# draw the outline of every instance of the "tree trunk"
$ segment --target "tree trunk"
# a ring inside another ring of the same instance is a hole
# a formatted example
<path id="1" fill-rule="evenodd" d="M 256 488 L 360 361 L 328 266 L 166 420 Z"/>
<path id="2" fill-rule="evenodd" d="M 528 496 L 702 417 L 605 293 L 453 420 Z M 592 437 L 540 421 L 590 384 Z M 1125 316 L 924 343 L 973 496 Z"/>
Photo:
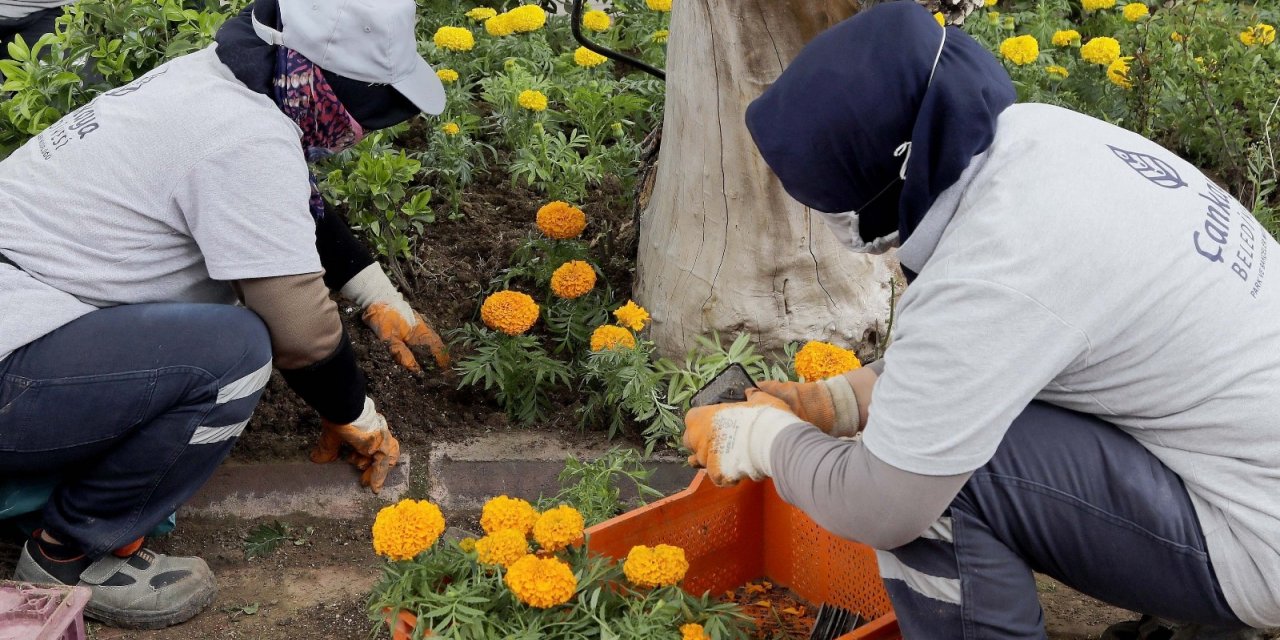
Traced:
<path id="1" fill-rule="evenodd" d="M 890 304 L 891 278 L 897 269 L 895 258 L 858 255 L 841 248 L 817 215 L 790 198 L 756 150 L 744 123 L 745 108 L 776 78 L 808 39 L 857 10 L 857 0 L 680 0 L 674 4 L 668 54 L 668 81 L 663 135 L 654 188 L 641 220 L 636 297 L 653 314 L 653 336 L 663 353 L 680 354 L 692 346 L 694 336 L 716 330 L 727 335 L 741 330 L 755 335 L 765 350 L 775 350 L 792 341 L 825 340 L 856 347 L 865 354 L 883 331 Z"/>

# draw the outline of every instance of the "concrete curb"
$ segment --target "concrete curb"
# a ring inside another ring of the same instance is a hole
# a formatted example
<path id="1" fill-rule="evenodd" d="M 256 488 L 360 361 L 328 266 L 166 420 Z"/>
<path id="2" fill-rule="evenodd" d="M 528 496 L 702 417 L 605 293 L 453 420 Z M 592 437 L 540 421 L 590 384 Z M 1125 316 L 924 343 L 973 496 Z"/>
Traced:
<path id="1" fill-rule="evenodd" d="M 342 461 L 326 464 L 315 464 L 308 461 L 247 464 L 241 463 L 224 463 L 193 498 L 179 510 L 179 519 L 185 514 L 244 518 L 279 517 L 298 512 L 320 517 L 339 519 L 368 519 L 371 507 L 378 504 L 395 502 L 408 490 L 411 467 L 410 455 L 402 454 L 399 463 L 389 475 L 382 491 L 376 496 L 359 483 L 360 473 L 352 466 Z"/>
<path id="2" fill-rule="evenodd" d="M 443 443 L 432 448 L 427 464 L 429 498 L 447 513 L 479 510 L 489 498 L 503 494 L 532 501 L 542 496 L 552 496 L 559 491 L 558 476 L 565 466 L 566 459 L 595 460 L 606 454 L 613 445 L 605 440 L 583 443 L 580 436 L 571 440 L 543 432 L 511 431 L 493 433 L 461 443 Z M 646 464 L 653 472 L 648 483 L 666 495 L 685 488 L 694 476 L 694 470 L 688 467 L 681 458 L 666 455 Z M 623 486 L 621 491 L 624 499 L 635 497 L 634 487 Z"/>

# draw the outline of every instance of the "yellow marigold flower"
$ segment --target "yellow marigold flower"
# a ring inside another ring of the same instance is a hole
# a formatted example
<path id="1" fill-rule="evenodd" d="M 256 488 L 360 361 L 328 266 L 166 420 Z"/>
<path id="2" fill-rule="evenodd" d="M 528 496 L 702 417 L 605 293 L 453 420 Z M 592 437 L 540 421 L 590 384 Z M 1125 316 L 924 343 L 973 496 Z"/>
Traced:
<path id="1" fill-rule="evenodd" d="M 1050 65 L 1045 68 L 1046 73 L 1064 78 L 1070 77 L 1069 71 L 1065 67 L 1057 65 Z"/>
<path id="2" fill-rule="evenodd" d="M 624 561 L 623 568 L 626 578 L 637 587 L 656 587 L 674 585 L 683 579 L 689 567 L 683 548 L 660 544 L 652 548 L 643 545 L 633 546 Z"/>
<path id="3" fill-rule="evenodd" d="M 576 238 L 582 233 L 586 225 L 586 216 L 581 210 L 562 201 L 552 201 L 539 209 L 536 215 L 536 225 L 549 238 L 560 240 Z"/>
<path id="4" fill-rule="evenodd" d="M 533 538 L 544 551 L 554 552 L 561 550 L 582 540 L 585 526 L 584 518 L 578 510 L 566 505 L 561 505 L 543 513 L 536 521 L 533 528 Z"/>
<path id="5" fill-rule="evenodd" d="M 476 7 L 466 12 L 465 16 L 477 22 L 483 22 L 499 14 L 496 10 L 488 7 Z"/>
<path id="6" fill-rule="evenodd" d="M 557 558 L 542 558 L 532 555 L 527 555 L 510 566 L 504 578 L 505 582 L 517 599 L 529 606 L 545 609 L 565 603 L 572 599 L 577 589 L 576 577 L 568 564 Z"/>
<path id="7" fill-rule="evenodd" d="M 447 122 L 441 126 L 441 131 L 450 136 L 456 135 L 460 132 L 460 128 L 458 124 L 454 122 Z"/>
<path id="8" fill-rule="evenodd" d="M 702 625 L 695 623 L 691 623 L 680 626 L 681 640 L 711 640 L 709 636 Z"/>
<path id="9" fill-rule="evenodd" d="M 545 94 L 537 90 L 523 90 L 518 96 L 517 100 L 520 107 L 531 111 L 540 112 L 546 110 L 548 105 L 548 100 Z"/>
<path id="10" fill-rule="evenodd" d="M 602 325 L 593 331 L 590 340 L 590 347 L 593 352 L 599 352 L 620 347 L 625 348 L 635 348 L 636 344 L 634 335 L 625 328 L 614 325 Z"/>
<path id="11" fill-rule="evenodd" d="M 491 36 L 498 37 L 502 37 L 510 35 L 514 33 L 514 28 L 507 14 L 503 13 L 490 18 L 484 21 L 485 31 Z"/>
<path id="12" fill-rule="evenodd" d="M 376 553 L 398 561 L 412 559 L 433 545 L 445 531 L 445 522 L 440 509 L 430 501 L 406 499 L 380 510 L 372 527 L 373 547 Z"/>
<path id="13" fill-rule="evenodd" d="M 1075 30 L 1058 30 L 1053 35 L 1051 41 L 1054 46 L 1062 47 L 1069 46 L 1081 40 L 1081 34 Z"/>
<path id="14" fill-rule="evenodd" d="M 459 75 L 457 71 L 443 67 L 436 72 L 439 79 L 446 84 L 455 82 L 459 79 Z"/>
<path id="15" fill-rule="evenodd" d="M 1264 23 L 1258 23 L 1247 29 L 1239 34 L 1239 38 L 1242 43 L 1248 46 L 1264 46 L 1272 44 L 1276 38 L 1276 30 L 1274 26 Z"/>
<path id="16" fill-rule="evenodd" d="M 1108 37 L 1095 37 L 1081 47 L 1080 52 L 1082 59 L 1092 63 L 1102 65 L 1109 65 L 1120 57 L 1120 44 L 1116 39 Z"/>
<path id="17" fill-rule="evenodd" d="M 550 283 L 551 289 L 556 296 L 566 299 L 574 299 L 582 296 L 591 291 L 596 282 L 596 274 L 591 265 L 583 261 L 571 260 L 563 264 L 554 271 Z"/>
<path id="18" fill-rule="evenodd" d="M 946 20 L 944 15 L 940 12 L 934 12 L 933 16 L 936 22 L 941 26 L 945 26 Z"/>
<path id="19" fill-rule="evenodd" d="M 1000 45 L 999 50 L 1002 56 L 1015 64 L 1020 66 L 1032 63 L 1038 58 L 1039 52 L 1038 41 L 1032 36 L 1028 35 L 1006 38 Z"/>
<path id="20" fill-rule="evenodd" d="M 598 66 L 607 61 L 606 57 L 588 49 L 586 47 L 580 46 L 575 50 L 573 58 L 575 63 L 581 67 L 589 68 Z"/>
<path id="21" fill-rule="evenodd" d="M 481 318 L 485 325 L 492 329 L 514 336 L 524 334 L 534 325 L 540 314 L 539 306 L 526 294 L 514 291 L 504 290 L 490 295 L 481 305 Z"/>
<path id="22" fill-rule="evenodd" d="M 650 319 L 650 314 L 642 307 L 638 305 L 632 300 L 628 300 L 626 304 L 613 312 L 618 325 L 629 328 L 633 331 L 638 332 L 644 329 L 645 325 Z"/>
<path id="23" fill-rule="evenodd" d="M 672 0 L 646 0 L 646 5 L 650 10 L 662 12 L 670 12 L 672 7 Z"/>
<path id="24" fill-rule="evenodd" d="M 654 42 L 660 44 L 664 44 L 668 41 L 669 35 L 669 30 L 663 29 L 654 32 L 649 38 Z"/>
<path id="25" fill-rule="evenodd" d="M 1082 0 L 1082 5 L 1085 11 L 1095 11 L 1109 9 L 1115 6 L 1115 0 Z"/>
<path id="26" fill-rule="evenodd" d="M 984 7 L 990 7 L 995 5 L 998 1 L 999 0 L 984 0 Z"/>
<path id="27" fill-rule="evenodd" d="M 465 28 L 449 26 L 442 26 L 436 32 L 433 39 L 437 47 L 454 51 L 470 51 L 474 46 L 474 37 L 470 30 Z"/>
<path id="28" fill-rule="evenodd" d="M 1186 41 L 1187 37 L 1179 32 L 1173 31 L 1170 36 L 1171 41 L 1178 43 L 1183 43 Z"/>
<path id="29" fill-rule="evenodd" d="M 477 558 L 480 563 L 508 567 L 522 558 L 529 556 L 528 543 L 524 535 L 519 531 L 512 529 L 504 529 L 489 534 L 476 541 Z"/>
<path id="30" fill-rule="evenodd" d="M 465 537 L 458 541 L 458 546 L 463 552 L 470 553 L 475 552 L 477 543 L 476 538 L 470 537 Z"/>
<path id="31" fill-rule="evenodd" d="M 582 26 L 592 31 L 601 32 L 608 30 L 611 25 L 611 17 L 606 12 L 598 10 L 592 10 L 584 13 L 582 20 Z"/>
<path id="32" fill-rule="evenodd" d="M 547 20 L 547 15 L 544 9 L 537 5 L 523 5 L 509 11 L 505 14 L 515 32 L 524 33 L 536 31 L 544 26 Z"/>
<path id="33" fill-rule="evenodd" d="M 832 377 L 861 367 L 861 363 L 853 352 L 829 343 L 817 341 L 809 341 L 795 355 L 794 366 L 796 371 L 804 381 L 816 381 Z"/>
<path id="34" fill-rule="evenodd" d="M 531 530 L 538 516 L 537 512 L 530 503 L 522 499 L 502 495 L 491 499 L 483 506 L 480 521 L 482 529 L 489 534 L 506 529 L 513 529 L 527 536 Z"/>
<path id="35" fill-rule="evenodd" d="M 1125 89 L 1131 89 L 1133 85 L 1128 76 L 1130 68 L 1128 62 L 1134 58 L 1130 56 L 1115 59 L 1107 68 L 1107 77 L 1112 83 Z"/>
<path id="36" fill-rule="evenodd" d="M 1130 22 L 1136 22 L 1150 15 L 1149 9 L 1145 4 L 1138 2 L 1130 2 L 1124 6 L 1122 12 L 1125 19 Z"/>

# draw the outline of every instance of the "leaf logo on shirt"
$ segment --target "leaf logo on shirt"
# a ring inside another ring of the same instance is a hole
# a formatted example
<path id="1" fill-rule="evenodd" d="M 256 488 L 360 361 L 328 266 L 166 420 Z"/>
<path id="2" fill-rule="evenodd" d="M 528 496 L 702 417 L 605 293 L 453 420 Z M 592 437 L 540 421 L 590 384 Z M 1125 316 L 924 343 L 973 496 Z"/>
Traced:
<path id="1" fill-rule="evenodd" d="M 1148 154 L 1128 151 L 1109 145 L 1112 152 L 1140 175 L 1159 186 L 1170 189 L 1176 189 L 1189 186 L 1171 165 L 1163 160 Z"/>

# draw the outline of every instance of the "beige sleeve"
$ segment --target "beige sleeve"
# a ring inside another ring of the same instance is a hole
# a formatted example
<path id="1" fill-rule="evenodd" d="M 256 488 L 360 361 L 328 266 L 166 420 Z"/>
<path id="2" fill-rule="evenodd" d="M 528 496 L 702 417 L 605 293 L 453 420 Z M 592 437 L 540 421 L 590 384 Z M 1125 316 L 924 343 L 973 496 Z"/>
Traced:
<path id="1" fill-rule="evenodd" d="M 275 365 L 282 370 L 300 369 L 316 363 L 332 355 L 340 344 L 343 331 L 336 304 L 329 298 L 329 291 L 322 279 L 322 272 L 307 274 L 240 280 L 236 282 L 236 287 L 246 307 L 258 314 L 267 326 L 271 340 Z"/>

